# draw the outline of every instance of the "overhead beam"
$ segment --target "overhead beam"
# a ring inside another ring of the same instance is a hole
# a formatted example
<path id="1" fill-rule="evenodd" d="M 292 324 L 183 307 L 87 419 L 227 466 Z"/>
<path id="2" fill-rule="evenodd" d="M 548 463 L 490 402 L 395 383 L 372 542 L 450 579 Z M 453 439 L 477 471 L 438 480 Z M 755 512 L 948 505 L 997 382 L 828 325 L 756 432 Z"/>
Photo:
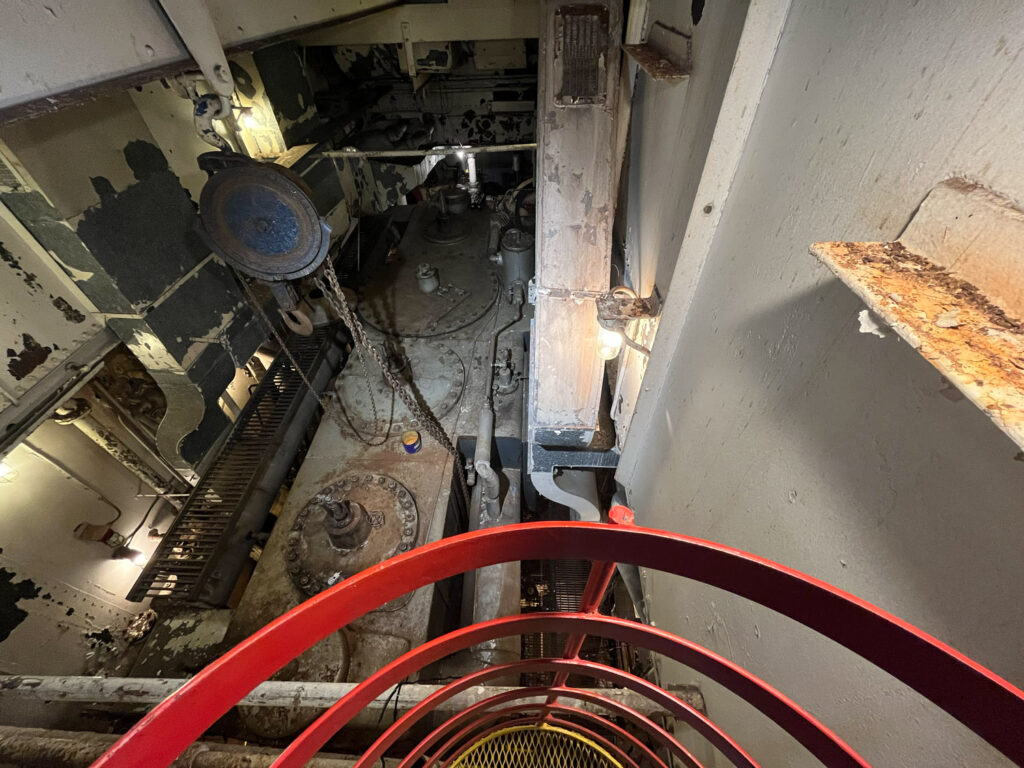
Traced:
<path id="1" fill-rule="evenodd" d="M 131 87 L 198 68 L 172 24 L 157 3 L 132 0 L 108 0 L 102 3 L 50 3 L 40 0 L 0 4 L 0 26 L 13 44 L 0 46 L 0 123 L 27 118 L 123 91 Z M 228 54 L 248 50 L 341 21 L 357 18 L 399 4 L 394 0 L 293 0 L 287 3 L 239 2 L 235 0 L 207 0 L 208 10 L 223 48 Z"/>
<path id="2" fill-rule="evenodd" d="M 310 46 L 357 45 L 414 42 L 437 42 L 463 40 L 478 40 L 538 38 L 540 26 L 539 0 L 451 0 L 443 4 L 420 4 L 402 5 L 373 15 L 329 27 L 301 37 L 300 44 Z M 407 37 L 403 35 L 403 27 L 407 33 Z"/>

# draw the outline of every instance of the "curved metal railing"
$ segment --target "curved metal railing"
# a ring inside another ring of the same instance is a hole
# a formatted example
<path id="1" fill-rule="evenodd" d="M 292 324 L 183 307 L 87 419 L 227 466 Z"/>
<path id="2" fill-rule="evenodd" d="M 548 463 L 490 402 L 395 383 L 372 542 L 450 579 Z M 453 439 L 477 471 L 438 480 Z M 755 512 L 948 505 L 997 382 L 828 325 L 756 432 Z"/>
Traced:
<path id="1" fill-rule="evenodd" d="M 578 658 L 586 635 L 606 637 L 658 653 L 690 667 L 739 695 L 784 729 L 821 762 L 830 766 L 868 766 L 867 762 L 824 724 L 764 681 L 708 649 L 654 627 L 596 613 L 618 561 L 694 579 L 764 605 L 845 646 L 925 696 L 1020 765 L 1024 763 L 1024 692 L 944 643 L 879 608 L 809 576 L 742 551 L 690 537 L 635 526 L 629 509 L 615 506 L 609 513 L 609 524 L 562 522 L 530 523 L 477 531 L 437 541 L 386 561 L 336 585 L 291 610 L 212 663 L 144 717 L 95 764 L 94 768 L 164 767 L 259 683 L 329 634 L 402 594 L 464 572 L 513 560 L 585 559 L 593 562 L 579 612 L 520 614 L 460 628 L 411 650 L 363 681 L 296 737 L 274 764 L 280 768 L 300 767 L 376 697 L 434 661 L 487 640 L 536 632 L 556 632 L 568 635 L 565 658 L 528 660 L 485 668 L 446 685 L 405 713 L 358 759 L 357 768 L 368 768 L 414 725 L 446 699 L 485 680 L 524 672 L 553 671 L 553 685 L 494 695 L 449 719 L 424 738 L 402 762 L 403 768 L 422 758 L 443 768 L 468 745 L 482 738 L 480 728 L 494 707 L 545 695 L 543 704 L 516 703 L 508 714 L 525 723 L 570 719 L 573 715 L 558 699 L 572 699 L 597 705 L 631 722 L 690 768 L 701 764 L 666 731 L 638 713 L 603 698 L 596 690 L 567 687 L 569 674 L 607 681 L 643 694 L 692 727 L 738 766 L 754 768 L 758 765 L 750 753 L 702 713 L 651 682 L 612 667 Z M 601 739 L 634 748 L 615 728 L 605 727 Z"/>

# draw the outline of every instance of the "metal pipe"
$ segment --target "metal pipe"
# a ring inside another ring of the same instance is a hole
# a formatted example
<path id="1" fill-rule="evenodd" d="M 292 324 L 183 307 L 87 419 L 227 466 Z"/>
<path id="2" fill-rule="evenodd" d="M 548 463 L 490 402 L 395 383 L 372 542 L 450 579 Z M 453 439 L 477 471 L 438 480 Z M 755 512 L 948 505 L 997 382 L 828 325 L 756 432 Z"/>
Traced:
<path id="1" fill-rule="evenodd" d="M 150 428 L 143 424 L 118 400 L 110 392 L 98 379 L 90 382 L 89 388 L 99 395 L 97 400 L 124 418 L 135 432 L 137 437 L 152 450 L 156 450 L 156 435 Z"/>
<path id="2" fill-rule="evenodd" d="M 113 432 L 95 418 L 91 413 L 91 404 L 85 398 L 75 398 L 57 411 L 52 418 L 56 423 L 66 426 L 70 425 L 75 427 L 84 435 L 101 448 L 129 472 L 161 495 L 174 493 L 181 489 L 178 483 L 166 480 L 155 471 Z M 169 499 L 169 503 L 180 509 L 181 503 Z"/>
<path id="3" fill-rule="evenodd" d="M 151 706 L 167 699 L 186 683 L 186 679 L 70 676 L 0 676 L 0 701 L 14 708 L 18 703 L 28 701 L 67 702 Z M 293 708 L 299 700 L 303 707 L 327 708 L 358 687 L 358 683 L 307 682 L 302 681 L 265 681 L 238 702 L 240 706 Z M 437 692 L 443 686 L 413 683 L 391 688 L 377 696 L 365 707 L 376 714 L 387 707 L 405 711 Z M 473 687 L 446 701 L 438 711 L 451 714 L 459 713 L 483 697 L 527 690 L 517 686 L 481 686 Z M 663 714 L 663 710 L 645 698 L 626 689 L 602 689 L 601 694 L 607 699 L 645 715 Z M 699 691 L 691 686 L 674 688 L 675 694 L 698 710 L 705 706 Z"/>
<path id="4" fill-rule="evenodd" d="M 495 520 L 500 515 L 499 500 L 500 483 L 497 473 L 491 466 L 491 449 L 495 419 L 490 396 L 488 396 L 480 413 L 473 463 L 481 490 L 481 519 L 478 527 L 487 527 L 487 522 Z"/>
<path id="5" fill-rule="evenodd" d="M 473 464 L 482 487 L 481 499 L 482 513 L 490 520 L 495 520 L 500 515 L 499 496 L 500 486 L 497 474 L 490 465 L 491 444 L 493 440 L 494 418 L 492 389 L 498 342 L 500 335 L 521 320 L 524 298 L 521 288 L 513 287 L 516 316 L 493 334 L 486 376 L 485 399 L 480 416 Z"/>
<path id="6" fill-rule="evenodd" d="M 391 158 L 465 155 L 525 151 L 531 151 L 537 148 L 537 143 L 518 143 L 514 144 L 468 147 L 438 147 L 425 150 L 410 149 L 390 150 L 360 150 L 356 149 L 328 150 L 319 153 L 320 157 L 333 158 Z"/>
<path id="7" fill-rule="evenodd" d="M 55 730 L 9 726 L 0 726 L 0 764 L 12 764 L 24 768 L 87 768 L 107 750 L 121 735 L 115 734 Z M 172 764 L 173 768 L 270 768 L 282 750 L 209 742 L 199 742 L 189 747 Z M 307 762 L 308 768 L 348 768 L 356 763 L 354 758 L 320 755 Z"/>

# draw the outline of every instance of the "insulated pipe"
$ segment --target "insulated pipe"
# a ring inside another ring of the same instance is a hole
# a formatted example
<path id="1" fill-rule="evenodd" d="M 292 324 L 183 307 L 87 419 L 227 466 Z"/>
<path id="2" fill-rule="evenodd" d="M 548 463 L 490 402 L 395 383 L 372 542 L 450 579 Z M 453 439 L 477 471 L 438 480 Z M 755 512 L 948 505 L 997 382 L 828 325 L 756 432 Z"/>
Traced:
<path id="1" fill-rule="evenodd" d="M 467 154 L 466 158 L 468 177 L 468 187 L 471 203 L 475 205 L 479 204 L 481 200 L 481 188 L 477 174 L 476 158 L 475 154 Z"/>
<path id="2" fill-rule="evenodd" d="M 83 398 L 74 398 L 70 403 L 57 411 L 52 418 L 56 423 L 67 426 L 71 424 L 102 449 L 128 471 L 163 497 L 177 509 L 181 510 L 181 502 L 167 496 L 180 490 L 184 487 L 157 474 L 154 470 L 114 433 L 96 419 L 91 413 L 91 405 Z"/>
<path id="3" fill-rule="evenodd" d="M 490 396 L 488 397 L 483 408 L 481 409 L 474 455 L 474 466 L 481 489 L 481 519 L 479 527 L 487 527 L 487 523 L 497 519 L 500 513 L 499 499 L 500 485 L 497 473 L 491 466 L 491 447 L 493 439 L 494 414 Z"/>
<path id="4" fill-rule="evenodd" d="M 71 676 L 0 676 L 0 705 L 17 709 L 22 702 L 86 702 L 99 704 L 150 707 L 171 696 L 186 683 L 186 679 L 166 678 Z M 243 707 L 291 707 L 299 699 L 305 707 L 326 709 L 358 687 L 359 683 L 268 680 L 262 683 L 237 703 Z M 385 690 L 365 705 L 364 710 L 376 717 L 382 709 L 405 711 L 440 689 L 436 684 L 405 683 Z M 595 697 L 577 692 L 564 692 L 559 695 L 583 700 L 600 707 L 633 711 L 642 716 L 663 714 L 663 710 L 639 695 L 624 689 L 603 689 L 599 703 Z M 475 686 L 447 701 L 436 711 L 449 715 L 461 713 L 486 696 L 508 696 L 510 700 L 525 695 L 546 695 L 546 691 L 510 686 Z M 675 695 L 697 709 L 704 708 L 703 698 L 693 687 L 670 688 Z"/>
<path id="5" fill-rule="evenodd" d="M 436 147 L 424 150 L 412 149 L 388 150 L 363 150 L 353 149 L 331 150 L 320 152 L 319 156 L 327 158 L 389 158 L 466 155 L 467 157 L 477 154 L 482 154 L 536 150 L 537 143 L 519 143 L 515 144 L 477 146 L 471 147 Z"/>
<path id="6" fill-rule="evenodd" d="M 120 736 L 116 734 L 109 734 L 16 727 L 0 725 L 0 764 L 16 765 L 20 768 L 87 768 L 107 750 Z M 192 745 L 172 764 L 172 768 L 270 768 L 280 754 L 280 750 L 248 746 L 222 744 L 214 742 L 199 742 Z M 355 763 L 351 757 L 317 756 L 307 762 L 307 768 L 349 768 Z"/>

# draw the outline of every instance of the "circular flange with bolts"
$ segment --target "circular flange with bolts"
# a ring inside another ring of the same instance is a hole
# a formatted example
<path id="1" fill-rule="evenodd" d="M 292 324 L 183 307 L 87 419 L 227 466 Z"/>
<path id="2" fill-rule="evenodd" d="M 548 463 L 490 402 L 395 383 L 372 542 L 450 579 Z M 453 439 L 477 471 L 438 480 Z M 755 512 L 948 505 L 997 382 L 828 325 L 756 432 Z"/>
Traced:
<path id="1" fill-rule="evenodd" d="M 210 246 L 229 264 L 247 275 L 269 281 L 293 279 L 312 273 L 323 260 L 329 244 L 330 229 L 321 219 L 309 195 L 308 187 L 299 176 L 285 168 L 271 163 L 246 162 L 216 171 L 204 186 L 200 198 L 200 213 L 204 232 Z"/>
<path id="2" fill-rule="evenodd" d="M 418 511 L 413 496 L 404 485 L 390 476 L 372 473 L 356 473 L 347 475 L 317 492 L 298 513 L 288 536 L 285 551 L 286 570 L 297 588 L 309 596 L 315 595 L 343 579 L 415 547 L 418 528 Z M 341 527 L 362 529 L 362 533 L 355 538 L 340 539 L 337 535 L 340 520 Z M 361 526 L 350 518 L 364 516 L 367 520 L 368 526 Z M 403 604 L 412 596 L 407 595 L 395 602 Z M 393 610 L 401 606 L 388 604 L 383 610 Z"/>
<path id="3" fill-rule="evenodd" d="M 336 390 L 338 394 L 337 405 L 350 426 L 362 434 L 382 435 L 390 419 L 393 433 L 400 433 L 405 428 L 417 428 L 422 426 L 400 399 L 393 397 L 393 392 L 378 368 L 370 364 L 365 372 L 361 366 L 350 365 L 345 367 L 337 379 Z M 456 406 L 463 394 L 465 383 L 465 367 L 459 355 L 446 345 L 438 342 L 419 340 L 402 345 L 408 367 L 397 374 L 401 378 L 413 378 L 424 404 L 437 419 L 442 419 Z M 382 423 L 373 424 L 370 389 Z"/>

